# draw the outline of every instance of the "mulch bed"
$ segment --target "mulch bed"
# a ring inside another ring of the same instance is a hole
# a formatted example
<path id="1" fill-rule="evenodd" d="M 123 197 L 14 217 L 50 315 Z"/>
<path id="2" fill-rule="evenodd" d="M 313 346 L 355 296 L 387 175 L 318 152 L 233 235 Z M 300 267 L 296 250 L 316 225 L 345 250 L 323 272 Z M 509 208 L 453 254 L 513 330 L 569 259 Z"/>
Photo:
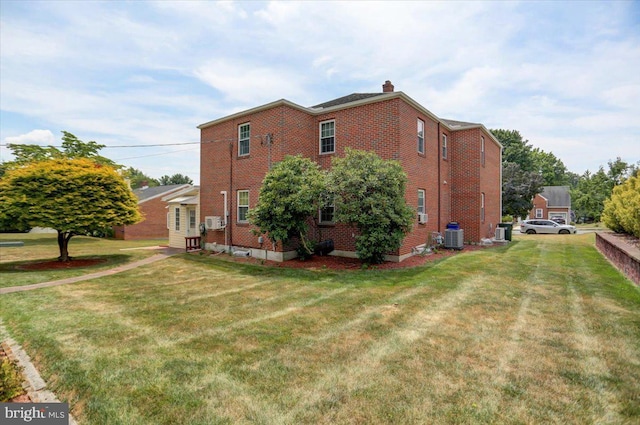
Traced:
<path id="1" fill-rule="evenodd" d="M 205 255 L 209 254 L 218 258 L 233 262 L 262 265 L 281 268 L 289 268 L 315 270 L 355 270 L 362 269 L 363 265 L 359 259 L 333 256 L 321 256 L 315 255 L 311 258 L 306 260 L 294 259 L 286 261 L 280 262 L 250 257 L 233 257 L 228 255 L 204 251 L 194 252 L 191 255 Z M 401 269 L 419 266 L 458 254 L 500 246 L 496 245 L 483 246 L 479 245 L 464 245 L 463 250 L 443 249 L 438 249 L 437 252 L 425 255 L 414 255 L 401 262 L 385 262 L 381 264 L 371 265 L 367 268 L 376 270 L 389 269 Z"/>
<path id="2" fill-rule="evenodd" d="M 638 249 L 640 249 L 640 239 L 632 235 L 619 233 L 611 233 L 611 235 L 621 239 L 628 244 L 632 245 L 633 246 Z"/>
<path id="3" fill-rule="evenodd" d="M 56 260 L 41 261 L 18 265 L 15 268 L 19 270 L 51 270 L 70 269 L 87 267 L 106 262 L 107 260 L 103 258 L 99 258 L 97 259 L 73 259 L 70 261 L 64 262 Z"/>

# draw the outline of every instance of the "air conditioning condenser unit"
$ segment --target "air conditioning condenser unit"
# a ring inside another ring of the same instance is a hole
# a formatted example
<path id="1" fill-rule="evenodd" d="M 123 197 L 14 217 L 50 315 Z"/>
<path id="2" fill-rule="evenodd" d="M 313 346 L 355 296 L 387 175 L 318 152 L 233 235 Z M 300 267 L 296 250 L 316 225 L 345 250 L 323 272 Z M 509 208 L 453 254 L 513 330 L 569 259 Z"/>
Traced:
<path id="1" fill-rule="evenodd" d="M 423 224 L 427 223 L 428 219 L 428 214 L 424 213 L 418 213 L 418 222 L 419 224 Z"/>
<path id="2" fill-rule="evenodd" d="M 206 229 L 211 230 L 219 230 L 224 228 L 225 227 L 224 222 L 220 216 L 209 216 L 205 217 L 205 225 Z"/>
<path id="3" fill-rule="evenodd" d="M 505 228 L 499 227 L 498 226 L 495 230 L 495 240 L 498 241 L 504 241 L 505 239 Z"/>
<path id="4" fill-rule="evenodd" d="M 459 250 L 463 249 L 463 229 L 445 229 L 445 240 L 444 244 L 445 248 L 452 249 L 459 249 Z"/>

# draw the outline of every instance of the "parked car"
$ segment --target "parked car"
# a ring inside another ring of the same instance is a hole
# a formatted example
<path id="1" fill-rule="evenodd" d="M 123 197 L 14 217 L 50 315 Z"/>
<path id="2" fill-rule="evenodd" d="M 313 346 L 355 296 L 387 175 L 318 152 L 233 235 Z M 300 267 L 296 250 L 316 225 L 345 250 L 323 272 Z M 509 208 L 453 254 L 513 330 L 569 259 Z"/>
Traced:
<path id="1" fill-rule="evenodd" d="M 575 234 L 577 230 L 575 226 L 557 223 L 551 220 L 537 219 L 532 219 L 528 220 L 525 220 L 520 224 L 520 233 L 534 234 L 538 233 L 543 234 Z"/>

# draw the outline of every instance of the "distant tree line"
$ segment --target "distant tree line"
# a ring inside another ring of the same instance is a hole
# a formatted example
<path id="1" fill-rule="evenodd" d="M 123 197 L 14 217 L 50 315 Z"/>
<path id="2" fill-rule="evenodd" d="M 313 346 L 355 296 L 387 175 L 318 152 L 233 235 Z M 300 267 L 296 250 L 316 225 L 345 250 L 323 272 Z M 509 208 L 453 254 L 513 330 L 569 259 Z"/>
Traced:
<path id="1" fill-rule="evenodd" d="M 132 189 L 137 189 L 144 186 L 153 187 L 164 185 L 183 184 L 193 184 L 193 180 L 187 176 L 179 173 L 171 175 L 163 175 L 158 180 L 147 175 L 142 171 L 132 167 L 130 167 L 125 170 L 125 176 L 130 183 Z"/>
<path id="2" fill-rule="evenodd" d="M 552 153 L 534 147 L 516 130 L 492 129 L 492 134 L 503 144 L 503 214 L 525 218 L 532 208 L 534 196 L 542 191 L 542 186 L 569 186 L 572 200 L 572 209 L 578 222 L 593 221 L 600 221 L 606 200 L 611 197 L 613 189 L 635 174 L 640 168 L 640 163 L 630 164 L 618 157 L 612 161 L 608 161 L 608 171 L 602 165 L 595 174 L 588 170 L 581 175 L 569 171 L 561 160 Z"/>

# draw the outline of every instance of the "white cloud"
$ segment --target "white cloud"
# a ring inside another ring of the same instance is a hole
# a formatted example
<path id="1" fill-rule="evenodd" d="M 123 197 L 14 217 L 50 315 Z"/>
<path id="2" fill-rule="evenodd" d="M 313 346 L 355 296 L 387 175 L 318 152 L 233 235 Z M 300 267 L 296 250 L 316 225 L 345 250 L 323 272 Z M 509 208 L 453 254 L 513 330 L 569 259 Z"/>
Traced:
<path id="1" fill-rule="evenodd" d="M 45 146 L 54 144 L 56 142 L 54 134 L 49 130 L 45 130 L 37 129 L 21 135 L 5 137 L 3 142 L 6 144 L 33 144 Z"/>
<path id="2" fill-rule="evenodd" d="M 300 76 L 273 66 L 260 66 L 248 61 L 232 61 L 224 59 L 210 61 L 194 70 L 194 75 L 205 83 L 222 93 L 227 102 L 245 104 L 251 107 L 286 97 L 290 99 L 301 95 L 304 91 L 300 82 Z"/>
<path id="3" fill-rule="evenodd" d="M 4 2 L 0 29 L 1 139 L 27 134 L 37 127 L 71 131 L 83 139 L 108 144 L 145 144 L 199 140 L 198 124 L 282 98 L 307 106 L 354 92 L 380 91 L 386 79 L 440 117 L 485 123 L 488 127 L 517 129 L 536 146 L 551 152 L 578 171 L 593 167 L 589 155 L 597 161 L 620 156 L 634 163 L 640 158 L 637 139 L 640 110 L 640 36 L 629 10 L 634 4 L 625 2 L 590 3 L 526 2 L 252 2 L 123 2 L 40 2 L 37 7 L 23 7 L 21 2 Z M 161 156 L 130 160 L 170 174 L 199 168 L 197 152 L 175 152 L 181 160 Z M 109 151 L 115 159 L 145 154 Z"/>

